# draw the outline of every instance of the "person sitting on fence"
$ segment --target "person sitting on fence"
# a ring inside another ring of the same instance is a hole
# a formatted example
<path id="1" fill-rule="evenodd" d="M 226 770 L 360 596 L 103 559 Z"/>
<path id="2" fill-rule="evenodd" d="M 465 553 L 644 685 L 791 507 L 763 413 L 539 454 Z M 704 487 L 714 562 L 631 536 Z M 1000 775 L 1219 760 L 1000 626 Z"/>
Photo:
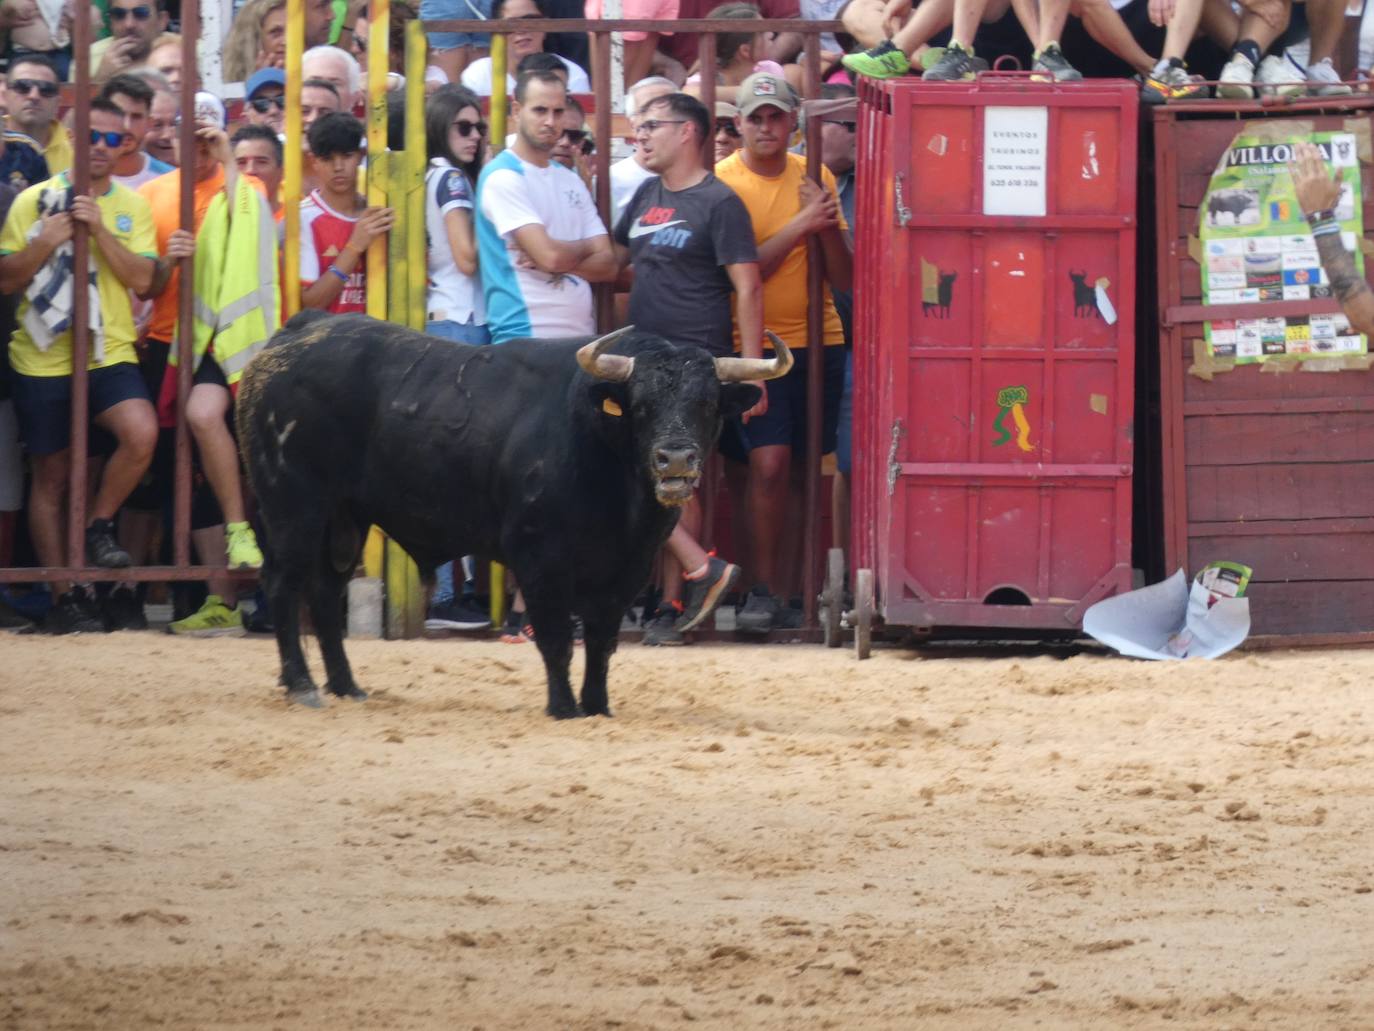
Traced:
<path id="1" fill-rule="evenodd" d="M 11 60 L 7 74 L 5 143 L 25 144 L 34 148 L 45 160 L 49 175 L 57 175 L 71 169 L 74 151 L 70 134 L 57 118 L 60 102 L 60 85 L 56 70 L 51 61 L 40 55 L 30 55 Z"/>
<path id="2" fill-rule="evenodd" d="M 792 59 L 803 47 L 804 40 L 800 33 L 769 33 L 762 36 L 751 52 L 755 61 L 770 60 L 783 64 Z M 658 48 L 660 53 L 678 63 L 689 72 L 698 69 L 701 36 L 695 33 L 680 33 L 659 40 Z M 764 19 L 797 19 L 802 16 L 798 0 L 760 0 L 753 5 Z M 679 0 L 679 19 L 695 19 L 711 17 L 721 0 Z"/>
<path id="3" fill-rule="evenodd" d="M 739 31 L 719 34 L 716 38 L 717 85 L 716 98 L 729 102 L 734 102 L 739 84 L 754 72 L 767 72 L 787 79 L 794 89 L 800 90 L 802 83 L 802 69 L 796 64 L 783 65 L 769 57 L 770 50 L 767 34 L 753 31 L 746 23 Z M 763 18 L 759 9 L 754 3 L 732 0 L 711 9 L 705 16 L 712 19 L 736 19 L 746 22 Z M 703 95 L 699 73 L 694 73 L 686 80 L 684 91 L 698 97 Z"/>
<path id="4" fill-rule="evenodd" d="M 94 34 L 98 35 L 103 24 L 103 17 L 99 9 L 85 0 L 67 0 L 63 2 L 39 4 L 34 0 L 5 0 L 0 6 L 0 27 L 8 36 L 8 57 L 12 61 L 23 55 L 36 54 L 51 60 L 62 76 L 66 77 L 71 66 L 74 21 L 79 13 L 92 23 Z"/>
<path id="5" fill-rule="evenodd" d="M 308 132 L 315 181 L 319 184 L 301 204 L 300 278 L 302 287 L 301 306 L 337 313 L 366 312 L 366 253 L 374 240 L 385 235 L 393 225 L 395 214 L 391 207 L 369 207 L 358 191 L 358 170 L 362 160 L 363 123 L 348 113 L 332 113 L 316 120 Z"/>
<path id="6" fill-rule="evenodd" d="M 90 195 L 74 196 L 71 180 L 63 173 L 24 191 L 14 203 L 0 233 L 0 293 L 24 292 L 9 354 L 19 435 L 32 461 L 33 481 L 29 507 L 29 526 L 38 560 L 43 566 L 65 568 L 67 492 L 71 457 L 73 303 L 76 290 L 91 290 L 88 378 L 88 416 L 116 441 L 89 507 L 83 560 L 91 566 L 116 568 L 130 565 L 130 555 L 115 541 L 113 516 L 149 466 L 156 440 L 156 418 L 145 384 L 138 371 L 130 291 L 146 296 L 152 284 L 156 253 L 151 211 L 146 200 L 111 180 L 124 130 L 124 113 L 111 102 L 97 98 L 91 101 Z M 53 633 L 103 630 L 89 589 L 63 582 L 52 584 L 56 601 L 44 625 Z M 77 221 L 89 230 L 92 283 L 75 283 L 71 241 Z"/>
<path id="7" fill-rule="evenodd" d="M 232 137 L 233 157 L 239 171 L 258 180 L 263 187 L 275 220 L 281 222 L 285 214 L 281 200 L 281 188 L 284 172 L 284 148 L 279 138 L 269 127 L 261 125 L 247 125 L 239 128 Z"/>
<path id="8" fill-rule="evenodd" d="M 517 30 L 507 34 L 507 68 L 514 71 L 524 57 L 544 50 L 545 33 Z M 461 84 L 479 97 L 491 96 L 491 57 L 481 57 L 467 65 L 460 78 Z M 514 19 L 523 20 L 544 18 L 544 14 L 535 0 L 495 0 L 492 6 L 491 19 Z M 585 70 L 560 55 L 559 59 L 568 72 L 567 88 L 569 92 L 580 94 L 592 93 L 591 85 Z M 507 71 L 507 94 L 513 93 L 517 79 Z"/>
<path id="9" fill-rule="evenodd" d="M 651 74 L 660 38 L 671 37 L 673 33 L 635 31 L 622 33 L 623 45 L 623 88 L 640 81 Z M 679 17 L 679 0 L 624 0 L 618 18 L 639 20 L 672 21 Z M 585 18 L 599 20 L 604 18 L 602 0 L 585 0 Z"/>
<path id="10" fill-rule="evenodd" d="M 640 184 L 614 229 L 618 260 L 634 269 L 627 320 L 641 331 L 657 333 L 678 344 L 700 346 L 716 357 L 729 357 L 733 353 L 732 301 L 737 311 L 742 355 L 750 359 L 762 356 L 763 298 L 756 245 L 747 210 L 737 194 L 701 166 L 702 148 L 711 135 L 712 121 L 704 105 L 686 93 L 673 93 L 648 100 L 641 109 L 636 133 L 640 151 L 653 177 Z M 739 567 L 707 553 L 696 540 L 702 529 L 701 507 L 695 496 L 687 504 L 665 547 L 661 604 L 657 613 L 646 620 L 645 645 L 683 644 L 683 634 L 702 624 L 739 579 Z M 744 420 L 767 410 L 767 395 L 745 416 Z M 733 424 L 725 432 L 737 432 Z"/>
<path id="11" fill-rule="evenodd" d="M 145 182 L 171 171 L 173 167 L 154 158 L 142 149 L 148 129 L 149 113 L 155 91 L 140 77 L 122 74 L 109 79 L 98 95 L 112 102 L 125 113 L 125 138 L 116 166 L 114 180 L 131 189 L 136 189 Z"/>
<path id="12" fill-rule="evenodd" d="M 834 176 L 822 165 L 822 185 L 807 178 L 805 157 L 788 152 L 788 143 L 796 127 L 798 99 L 785 80 L 761 72 L 744 81 L 738 93 L 743 148 L 718 166 L 715 174 L 738 193 L 751 217 L 764 289 L 764 324 L 796 352 L 807 349 L 808 237 L 817 237 L 823 266 L 823 373 L 822 454 L 834 451 L 844 371 L 843 333 L 830 289 L 850 290 L 852 264 L 846 223 L 839 206 Z M 727 456 L 749 463 L 747 525 L 754 585 L 736 622 L 742 632 L 761 633 L 795 624 L 793 614 L 772 591 L 783 586 L 784 571 L 801 568 L 792 556 L 784 559 L 785 526 L 790 514 L 800 512 L 806 448 L 808 361 L 802 354 L 788 375 L 767 383 L 768 409 L 741 428 L 742 454 L 731 455 L 728 438 L 722 442 Z"/>

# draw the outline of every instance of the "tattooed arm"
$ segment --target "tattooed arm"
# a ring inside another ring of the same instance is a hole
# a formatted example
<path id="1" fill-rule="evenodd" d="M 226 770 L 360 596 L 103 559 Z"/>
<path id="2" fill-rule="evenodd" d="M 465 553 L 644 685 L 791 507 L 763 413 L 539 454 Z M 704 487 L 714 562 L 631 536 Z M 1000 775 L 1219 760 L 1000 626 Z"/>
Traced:
<path id="1" fill-rule="evenodd" d="M 1325 273 L 1353 329 L 1359 333 L 1374 334 L 1374 293 L 1356 268 L 1353 255 L 1344 248 L 1341 231 L 1330 217 L 1314 221 L 1312 231 Z M 1298 200 L 1309 220 L 1315 215 L 1330 214 L 1340 200 L 1343 168 L 1333 177 L 1327 172 L 1320 150 L 1311 143 L 1299 143 L 1294 146 L 1295 161 L 1289 165 Z"/>

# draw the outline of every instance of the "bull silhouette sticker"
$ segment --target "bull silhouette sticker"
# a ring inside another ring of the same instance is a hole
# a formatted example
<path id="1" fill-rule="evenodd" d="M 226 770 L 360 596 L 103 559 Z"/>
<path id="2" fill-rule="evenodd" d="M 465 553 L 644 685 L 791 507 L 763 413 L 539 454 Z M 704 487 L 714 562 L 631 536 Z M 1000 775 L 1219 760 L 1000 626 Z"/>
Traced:
<path id="1" fill-rule="evenodd" d="M 1106 277 L 1099 277 L 1092 283 L 1088 283 L 1088 275 L 1086 271 L 1076 272 L 1071 269 L 1068 273 L 1072 285 L 1074 304 L 1074 318 L 1101 318 L 1110 325 L 1115 323 L 1117 318 L 1116 311 L 1107 292 L 1111 281 Z"/>
<path id="2" fill-rule="evenodd" d="M 1011 431 L 1003 424 L 1009 413 L 1016 428 L 1016 445 L 1021 451 L 1029 453 L 1036 449 L 1030 440 L 1030 426 L 1023 407 L 1029 403 L 1029 392 L 1026 386 L 1010 386 L 1000 390 L 997 396 L 998 414 L 993 423 L 993 428 L 997 434 L 993 441 L 993 446 L 1000 446 L 1012 440 Z"/>
<path id="3" fill-rule="evenodd" d="M 953 292 L 953 285 L 957 277 L 957 272 L 946 272 L 941 270 L 934 264 L 921 258 L 922 300 L 922 315 L 949 319 Z"/>

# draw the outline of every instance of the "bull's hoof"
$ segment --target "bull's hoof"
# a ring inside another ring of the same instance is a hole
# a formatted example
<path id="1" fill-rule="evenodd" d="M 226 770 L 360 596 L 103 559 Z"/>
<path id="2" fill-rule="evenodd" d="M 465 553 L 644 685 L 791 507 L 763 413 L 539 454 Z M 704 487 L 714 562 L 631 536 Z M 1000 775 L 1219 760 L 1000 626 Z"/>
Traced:
<path id="1" fill-rule="evenodd" d="M 596 716 L 611 718 L 613 714 L 608 704 L 590 706 L 584 701 L 581 707 L 584 714 L 589 717 Z"/>
<path id="2" fill-rule="evenodd" d="M 550 706 L 546 708 L 546 714 L 551 717 L 557 720 L 563 720 L 580 718 L 584 715 L 582 711 L 576 704 L 569 706 L 560 706 L 558 707 Z"/>
<path id="3" fill-rule="evenodd" d="M 287 690 L 286 697 L 289 704 L 295 704 L 316 709 L 324 708 L 325 704 L 322 697 L 317 689 L 312 687 L 308 689 L 292 690 Z"/>
<path id="4" fill-rule="evenodd" d="M 355 683 L 351 683 L 338 687 L 332 684 L 328 685 L 329 692 L 338 697 L 346 698 L 361 702 L 368 698 L 368 693 L 360 688 Z"/>

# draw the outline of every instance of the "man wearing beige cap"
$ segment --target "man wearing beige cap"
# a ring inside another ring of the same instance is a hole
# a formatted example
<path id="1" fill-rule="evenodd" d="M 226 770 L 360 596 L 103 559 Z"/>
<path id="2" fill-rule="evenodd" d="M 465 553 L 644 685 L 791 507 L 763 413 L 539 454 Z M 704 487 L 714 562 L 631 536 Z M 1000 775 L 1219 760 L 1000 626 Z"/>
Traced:
<path id="1" fill-rule="evenodd" d="M 715 174 L 741 197 L 751 217 L 764 287 L 764 325 L 797 351 L 807 348 L 808 237 L 819 240 L 823 274 L 824 411 L 822 429 L 822 453 L 834 451 L 844 369 L 843 333 L 830 290 L 850 290 L 851 260 L 848 227 L 841 212 L 833 174 L 822 165 L 822 185 L 806 177 L 806 159 L 787 150 L 797 123 L 798 97 L 783 77 L 755 72 L 738 87 L 736 122 L 743 140 L 742 148 L 717 166 Z M 782 586 L 782 571 L 800 569 L 797 555 L 783 555 L 784 535 L 776 531 L 802 510 L 809 360 L 799 360 L 789 374 L 767 384 L 768 410 L 741 427 L 749 470 L 747 530 L 751 544 L 754 585 L 736 624 L 740 630 L 756 634 L 790 626 L 796 618 L 772 592 Z"/>
<path id="2" fill-rule="evenodd" d="M 740 111 L 735 105 L 722 101 L 717 101 L 715 105 L 714 146 L 715 162 L 720 163 L 736 152 L 741 147 L 741 137 L 736 121 Z"/>

